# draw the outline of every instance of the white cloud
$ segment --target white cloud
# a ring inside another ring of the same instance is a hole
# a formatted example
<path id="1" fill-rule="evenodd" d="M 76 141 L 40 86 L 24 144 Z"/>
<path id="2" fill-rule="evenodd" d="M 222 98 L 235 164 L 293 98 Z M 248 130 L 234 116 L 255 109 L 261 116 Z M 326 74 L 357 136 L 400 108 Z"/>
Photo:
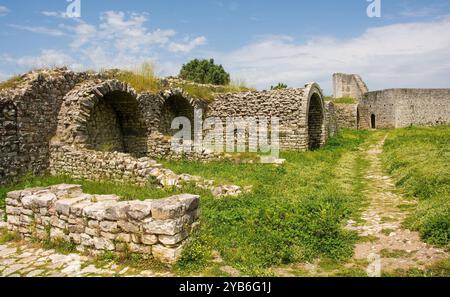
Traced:
<path id="1" fill-rule="evenodd" d="M 55 50 L 44 50 L 37 56 L 25 56 L 18 59 L 14 59 L 15 63 L 20 66 L 35 68 L 53 67 L 57 67 L 66 66 L 76 69 L 82 67 L 80 64 L 76 63 L 74 59 L 69 55 L 61 51 Z M 7 57 L 7 60 L 12 61 L 13 59 Z"/>
<path id="2" fill-rule="evenodd" d="M 44 27 L 36 27 L 16 25 L 9 25 L 14 28 L 31 32 L 56 36 L 63 36 L 68 39 L 67 48 L 64 52 L 52 50 L 42 51 L 38 56 L 29 56 L 16 59 L 0 59 L 5 62 L 24 67 L 38 67 L 68 65 L 74 65 L 78 68 L 82 67 L 92 69 L 110 68 L 114 67 L 123 68 L 134 68 L 147 61 L 153 62 L 164 65 L 162 72 L 167 73 L 165 66 L 172 72 L 174 63 L 165 63 L 167 59 L 160 59 L 161 55 L 171 52 L 188 53 L 198 46 L 206 43 L 206 38 L 202 36 L 194 38 L 185 38 L 180 41 L 176 39 L 177 32 L 172 29 L 149 28 L 147 24 L 148 20 L 148 13 L 127 13 L 119 11 L 108 11 L 101 14 L 99 24 L 88 23 L 78 18 L 75 23 L 61 24 L 55 29 Z M 42 15 L 61 18 L 65 18 L 64 12 L 44 11 Z"/>
<path id="3" fill-rule="evenodd" d="M 169 51 L 174 52 L 180 52 L 187 53 L 191 51 L 198 46 L 203 45 L 206 43 L 206 37 L 202 36 L 196 38 L 189 40 L 191 39 L 186 39 L 181 43 L 171 42 L 168 47 Z"/>
<path id="4" fill-rule="evenodd" d="M 54 29 L 45 27 L 37 26 L 24 26 L 20 25 L 10 24 L 9 27 L 14 28 L 20 30 L 26 31 L 34 33 L 43 34 L 53 36 L 63 36 L 64 34 L 64 32 L 58 29 Z"/>
<path id="5" fill-rule="evenodd" d="M 10 11 L 7 7 L 4 6 L 0 6 L 0 16 L 3 16 L 7 15 Z"/>
<path id="6" fill-rule="evenodd" d="M 339 39 L 328 37 L 320 37 L 312 39 L 304 43 L 297 43 L 291 38 L 273 36 L 254 42 L 221 57 L 222 62 L 229 68 L 236 78 L 244 79 L 262 88 L 278 82 L 286 82 L 291 86 L 301 86 L 308 81 L 317 81 L 329 92 L 331 88 L 331 73 L 336 72 L 358 73 L 362 75 L 371 89 L 391 87 L 449 87 L 450 67 L 450 17 L 448 16 L 428 22 L 407 23 L 371 28 L 358 37 L 347 39 Z"/>

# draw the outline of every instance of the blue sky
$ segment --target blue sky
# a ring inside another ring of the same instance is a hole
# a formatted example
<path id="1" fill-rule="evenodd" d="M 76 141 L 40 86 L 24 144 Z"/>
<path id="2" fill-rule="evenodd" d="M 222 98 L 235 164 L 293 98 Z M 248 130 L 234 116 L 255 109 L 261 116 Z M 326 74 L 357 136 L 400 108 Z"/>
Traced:
<path id="1" fill-rule="evenodd" d="M 178 72 L 182 64 L 193 58 L 214 58 L 226 68 L 235 80 L 242 80 L 255 87 L 262 89 L 278 82 L 284 82 L 293 87 L 300 87 L 311 81 L 319 82 L 328 95 L 331 91 L 331 76 L 333 72 L 360 73 L 372 90 L 393 87 L 450 87 L 450 1 L 420 0 L 381 0 L 381 18 L 368 18 L 366 8 L 370 3 L 365 0 L 266 1 L 262 0 L 199 0 L 185 1 L 81 0 L 81 18 L 69 18 L 65 13 L 70 2 L 63 0 L 30 1 L 18 0 L 0 1 L 0 79 L 35 68 L 67 65 L 76 70 L 110 68 L 114 67 L 133 68 L 145 61 L 153 61 L 160 75 L 172 75 Z"/>

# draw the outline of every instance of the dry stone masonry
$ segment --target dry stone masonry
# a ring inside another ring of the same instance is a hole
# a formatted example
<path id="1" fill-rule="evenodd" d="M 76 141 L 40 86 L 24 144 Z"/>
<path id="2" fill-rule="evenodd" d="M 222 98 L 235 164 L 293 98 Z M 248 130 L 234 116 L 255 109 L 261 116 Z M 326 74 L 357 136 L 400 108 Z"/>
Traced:
<path id="1" fill-rule="evenodd" d="M 232 93 L 218 95 L 214 101 L 208 106 L 207 115 L 210 117 L 219 117 L 224 123 L 227 117 L 278 117 L 280 122 L 280 145 L 282 149 L 291 150 L 304 150 L 317 148 L 324 144 L 327 138 L 325 117 L 325 108 L 321 89 L 316 83 L 306 85 L 304 89 L 291 89 L 256 92 Z"/>
<path id="2" fill-rule="evenodd" d="M 358 104 L 346 104 L 340 103 L 342 104 L 335 103 L 335 109 L 336 119 L 338 127 L 342 128 L 357 129 L 358 127 L 357 118 Z"/>
<path id="3" fill-rule="evenodd" d="M 61 184 L 45 188 L 34 188 L 11 192 L 7 193 L 6 206 L 8 229 L 19 233 L 26 239 L 37 238 L 41 240 L 62 240 L 76 244 L 78 251 L 88 251 L 94 254 L 98 254 L 107 251 L 123 252 L 127 250 L 133 253 L 149 255 L 162 262 L 170 264 L 174 263 L 180 256 L 189 234 L 198 223 L 199 215 L 199 196 L 185 194 L 158 200 L 132 201 L 121 201 L 116 195 L 91 195 L 83 193 L 81 186 Z"/>

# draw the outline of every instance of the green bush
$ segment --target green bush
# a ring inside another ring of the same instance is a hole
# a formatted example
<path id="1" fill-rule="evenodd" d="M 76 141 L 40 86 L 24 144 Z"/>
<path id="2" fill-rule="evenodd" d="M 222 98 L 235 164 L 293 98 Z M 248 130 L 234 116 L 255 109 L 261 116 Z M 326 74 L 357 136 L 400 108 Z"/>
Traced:
<path id="1" fill-rule="evenodd" d="M 271 86 L 271 88 L 269 89 L 274 90 L 280 90 L 287 89 L 288 87 L 288 85 L 283 83 L 279 83 L 275 86 Z"/>
<path id="2" fill-rule="evenodd" d="M 205 60 L 194 59 L 188 63 L 183 65 L 179 75 L 180 78 L 203 84 L 226 85 L 230 84 L 230 75 L 224 69 L 222 65 L 216 65 L 213 59 L 208 60 L 204 59 Z"/>

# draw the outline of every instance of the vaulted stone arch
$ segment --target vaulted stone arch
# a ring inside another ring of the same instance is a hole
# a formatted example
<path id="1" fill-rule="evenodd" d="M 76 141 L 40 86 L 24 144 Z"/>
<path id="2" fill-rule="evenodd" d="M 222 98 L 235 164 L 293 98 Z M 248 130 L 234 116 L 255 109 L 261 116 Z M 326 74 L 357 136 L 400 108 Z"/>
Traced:
<path id="1" fill-rule="evenodd" d="M 129 153 L 136 155 L 145 155 L 147 151 L 147 125 L 141 110 L 139 101 L 136 92 L 126 84 L 117 80 L 107 80 L 105 81 L 89 81 L 78 86 L 66 96 L 58 118 L 58 126 L 57 135 L 60 141 L 85 148 L 106 151 L 115 151 Z"/>
<path id="2" fill-rule="evenodd" d="M 325 106 L 321 89 L 316 83 L 312 83 L 314 84 L 307 85 L 305 94 L 307 94 L 306 100 L 307 102 L 306 115 L 305 119 L 306 119 L 308 145 L 308 149 L 313 150 L 320 148 L 326 141 L 326 121 Z"/>

